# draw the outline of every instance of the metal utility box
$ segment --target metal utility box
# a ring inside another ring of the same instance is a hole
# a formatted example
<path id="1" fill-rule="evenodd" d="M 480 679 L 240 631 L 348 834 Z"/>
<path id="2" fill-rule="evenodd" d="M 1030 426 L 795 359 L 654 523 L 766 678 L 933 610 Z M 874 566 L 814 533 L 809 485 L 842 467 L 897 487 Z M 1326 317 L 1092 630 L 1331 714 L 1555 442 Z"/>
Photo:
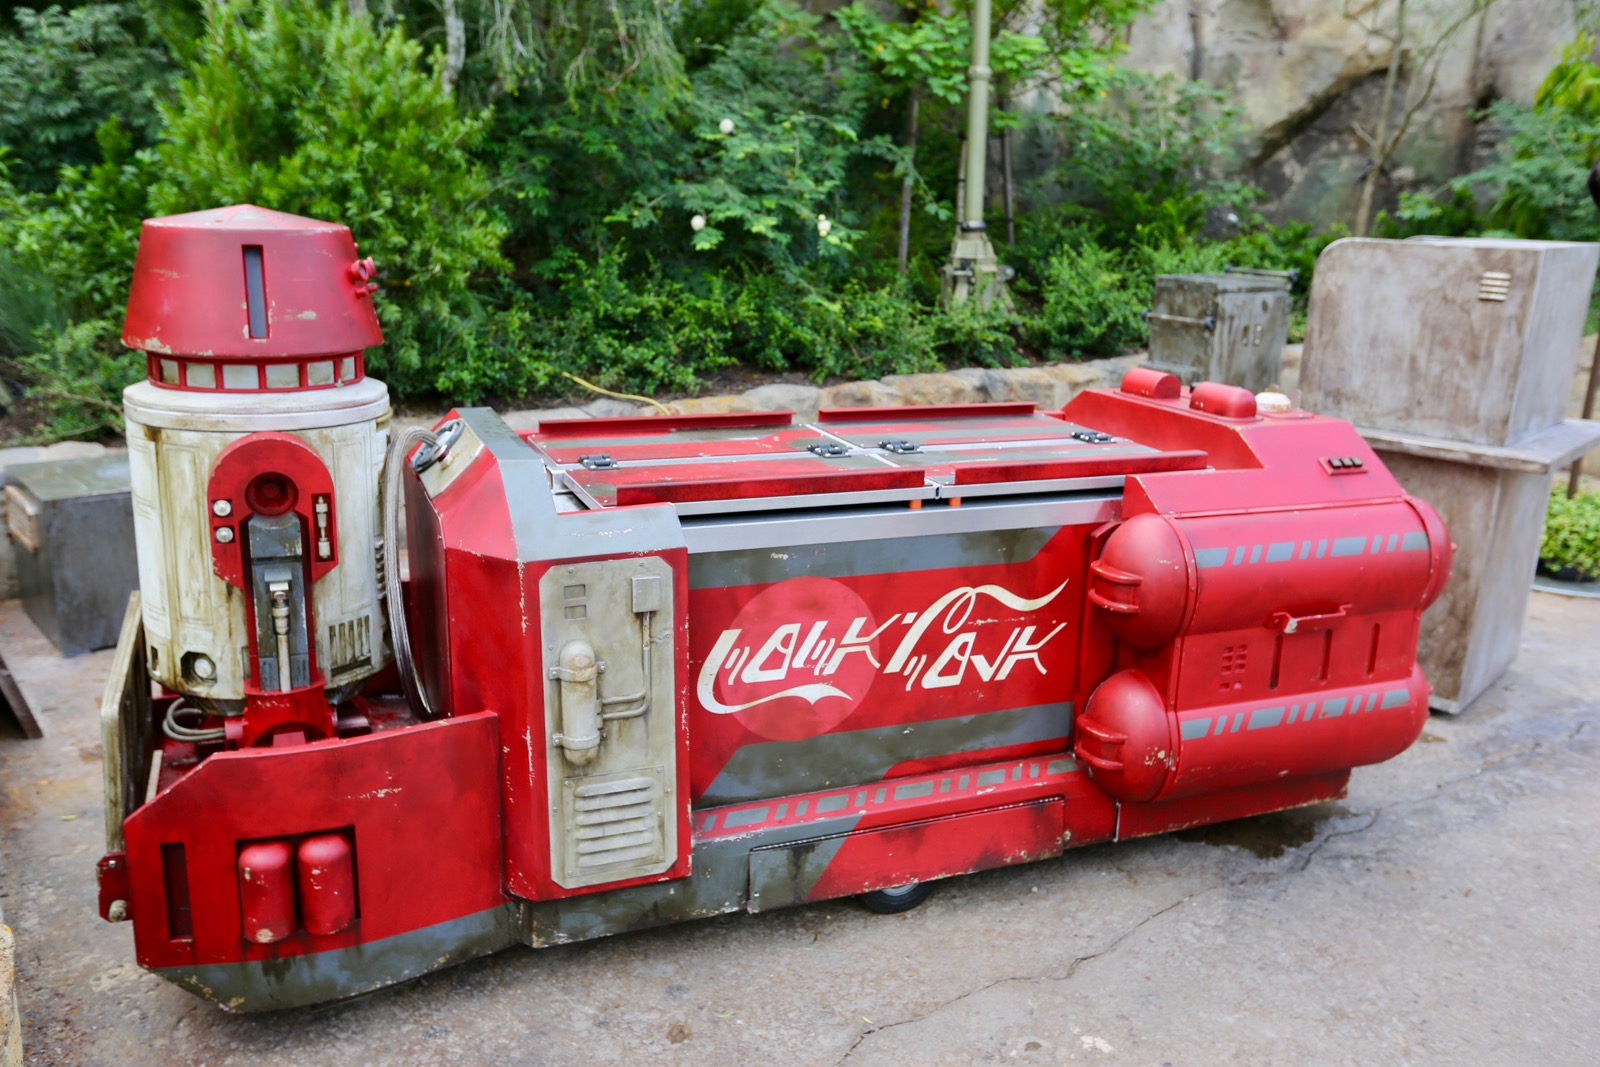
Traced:
<path id="1" fill-rule="evenodd" d="M 7 531 L 17 568 L 19 592 L 28 615 L 63 654 L 69 656 L 115 645 L 130 592 L 138 585 L 127 456 L 118 455 L 18 465 L 7 469 Z"/>
<path id="2" fill-rule="evenodd" d="M 1506 240 L 1425 238 L 1406 241 L 1347 239 L 1332 244 L 1319 259 L 1313 285 L 1301 383 L 1304 406 L 1351 420 L 1407 490 L 1440 510 L 1458 546 L 1450 582 L 1424 618 L 1418 658 L 1434 688 L 1433 707 L 1458 713 L 1495 681 L 1516 656 L 1553 472 L 1600 442 L 1600 423 L 1564 419 L 1600 251 L 1594 244 Z"/>
<path id="3" fill-rule="evenodd" d="M 1152 310 L 1147 317 L 1150 333 L 1150 366 L 1176 375 L 1186 384 L 1210 380 L 1260 390 L 1277 383 L 1287 337 L 1291 275 L 1240 271 L 1217 275 L 1163 275 L 1156 278 Z"/>

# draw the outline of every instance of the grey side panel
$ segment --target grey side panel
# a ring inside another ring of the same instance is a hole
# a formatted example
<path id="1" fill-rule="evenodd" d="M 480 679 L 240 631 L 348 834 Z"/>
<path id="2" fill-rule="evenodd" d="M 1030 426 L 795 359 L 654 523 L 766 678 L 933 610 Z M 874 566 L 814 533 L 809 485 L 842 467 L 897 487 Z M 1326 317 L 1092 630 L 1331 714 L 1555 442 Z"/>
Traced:
<path id="1" fill-rule="evenodd" d="M 784 847 L 758 849 L 749 854 L 749 897 L 747 909 L 753 913 L 801 904 L 807 901 L 810 890 L 818 881 L 847 839 L 844 834 L 832 837 L 808 840 Z"/>
<path id="2" fill-rule="evenodd" d="M 1061 527 L 1035 527 L 982 533 L 960 533 L 863 541 L 799 545 L 777 552 L 767 549 L 719 552 L 697 556 L 690 566 L 690 589 L 776 583 L 799 576 L 834 577 L 1026 562 L 1034 558 Z"/>
<path id="3" fill-rule="evenodd" d="M 518 905 L 506 904 L 469 916 L 353 947 L 277 960 L 164 968 L 155 973 L 231 1011 L 252 1012 L 296 1007 L 356 996 L 507 947 L 519 941 Z"/>
<path id="4" fill-rule="evenodd" d="M 859 815 L 848 814 L 843 817 L 755 834 L 695 842 L 693 870 L 689 878 L 524 905 L 529 920 L 524 937 L 531 946 L 544 947 L 737 911 L 745 909 L 750 892 L 750 858 L 753 847 L 790 844 L 819 837 L 841 838 L 858 824 Z M 820 867 L 801 888 L 801 900 L 808 893 L 821 871 Z"/>
<path id="5" fill-rule="evenodd" d="M 1063 738 L 1071 733 L 1073 706 L 1070 701 L 927 721 L 922 721 L 823 735 L 798 741 L 776 741 L 747 745 L 735 753 L 695 804 L 706 807 L 802 793 L 881 780 L 891 767 L 912 760 Z"/>

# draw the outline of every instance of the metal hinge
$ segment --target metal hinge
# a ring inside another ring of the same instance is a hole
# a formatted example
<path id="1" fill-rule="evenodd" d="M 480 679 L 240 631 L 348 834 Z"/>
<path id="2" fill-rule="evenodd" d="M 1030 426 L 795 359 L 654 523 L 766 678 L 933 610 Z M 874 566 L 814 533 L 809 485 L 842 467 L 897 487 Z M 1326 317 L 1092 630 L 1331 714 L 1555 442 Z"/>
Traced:
<path id="1" fill-rule="evenodd" d="M 820 457 L 835 457 L 847 455 L 848 451 L 846 447 L 837 443 L 826 442 L 809 445 L 806 450 Z"/>
<path id="2" fill-rule="evenodd" d="M 879 447 L 885 451 L 896 454 L 902 454 L 917 453 L 922 451 L 919 445 L 904 439 L 884 440 L 879 443 Z"/>
<path id="3" fill-rule="evenodd" d="M 611 469 L 617 467 L 617 462 L 604 452 L 597 454 L 579 456 L 579 463 L 588 470 Z"/>

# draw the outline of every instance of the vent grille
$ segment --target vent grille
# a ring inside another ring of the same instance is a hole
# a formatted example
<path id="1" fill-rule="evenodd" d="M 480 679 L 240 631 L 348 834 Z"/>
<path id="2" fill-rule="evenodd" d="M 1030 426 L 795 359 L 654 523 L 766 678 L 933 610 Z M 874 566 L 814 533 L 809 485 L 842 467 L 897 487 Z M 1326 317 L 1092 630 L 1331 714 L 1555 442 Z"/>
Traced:
<path id="1" fill-rule="evenodd" d="M 29 552 L 37 552 L 40 545 L 38 525 L 39 507 L 31 496 L 16 486 L 6 486 L 4 492 L 9 536 Z"/>
<path id="2" fill-rule="evenodd" d="M 1490 271 L 1483 274 L 1480 280 L 1478 295 L 1479 301 L 1498 302 L 1503 302 L 1507 299 L 1511 285 L 1512 277 L 1509 273 Z"/>
<path id="3" fill-rule="evenodd" d="M 622 779 L 583 782 L 573 788 L 571 831 L 577 869 L 584 870 L 626 863 L 650 862 L 661 859 L 662 847 L 659 788 L 652 778 L 631 777 Z"/>

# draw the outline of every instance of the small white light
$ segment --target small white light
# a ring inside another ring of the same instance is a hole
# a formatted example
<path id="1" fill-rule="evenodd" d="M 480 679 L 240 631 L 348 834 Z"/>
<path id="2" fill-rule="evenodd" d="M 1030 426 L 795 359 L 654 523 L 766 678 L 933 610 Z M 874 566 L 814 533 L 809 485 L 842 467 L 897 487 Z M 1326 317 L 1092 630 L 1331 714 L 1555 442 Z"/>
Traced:
<path id="1" fill-rule="evenodd" d="M 723 135 L 731 135 L 735 128 L 735 123 L 731 118 L 725 117 L 719 122 L 718 128 Z"/>
<path id="2" fill-rule="evenodd" d="M 707 223 L 705 216 L 697 213 L 691 217 L 690 222 L 691 229 L 696 233 L 704 229 Z"/>
<path id="3" fill-rule="evenodd" d="M 818 215 L 817 228 L 820 237 L 827 237 L 831 229 L 831 221 L 824 215 Z"/>

